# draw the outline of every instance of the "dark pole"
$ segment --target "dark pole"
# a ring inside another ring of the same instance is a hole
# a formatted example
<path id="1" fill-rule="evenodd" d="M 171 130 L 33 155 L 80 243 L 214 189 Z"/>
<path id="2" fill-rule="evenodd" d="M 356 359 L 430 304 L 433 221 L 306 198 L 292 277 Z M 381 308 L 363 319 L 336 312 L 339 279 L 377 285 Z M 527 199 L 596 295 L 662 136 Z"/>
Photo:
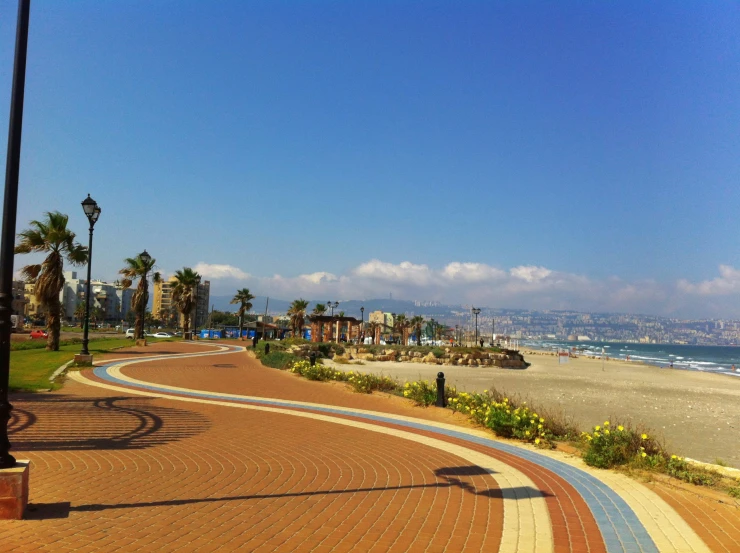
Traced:
<path id="1" fill-rule="evenodd" d="M 473 307 L 472 312 L 475 316 L 475 340 L 474 347 L 476 347 L 478 343 L 478 316 L 482 309 L 478 308 L 474 308 Z"/>
<path id="2" fill-rule="evenodd" d="M 360 307 L 361 313 L 361 326 L 360 339 L 364 344 L 364 306 Z"/>
<path id="3" fill-rule="evenodd" d="M 190 329 L 191 335 L 191 340 L 195 340 L 197 323 L 198 305 L 199 291 L 200 279 L 197 279 L 195 289 L 195 294 L 194 311 L 192 324 L 192 328 Z"/>
<path id="4" fill-rule="evenodd" d="M 445 377 L 443 372 L 438 372 L 436 381 L 437 387 L 437 396 L 435 405 L 438 407 L 446 407 L 445 388 Z"/>
<path id="5" fill-rule="evenodd" d="M 30 0 L 19 0 L 13 79 L 12 86 L 9 125 L 2 230 L 2 243 L 0 247 L 0 469 L 15 467 L 16 460 L 9 452 L 11 446 L 9 441 L 7 428 L 12 408 L 9 398 L 10 341 L 12 305 L 12 285 L 16 228 L 17 206 L 25 80 L 30 6 Z"/>
<path id="6" fill-rule="evenodd" d="M 91 289 L 91 271 L 92 249 L 94 225 L 99 217 L 101 210 L 95 201 L 89 195 L 82 203 L 83 210 L 90 223 L 89 232 L 88 263 L 87 272 L 85 318 L 83 333 L 83 341 L 81 355 L 89 355 L 88 346 L 89 341 L 88 337 L 89 333 L 90 299 Z"/>

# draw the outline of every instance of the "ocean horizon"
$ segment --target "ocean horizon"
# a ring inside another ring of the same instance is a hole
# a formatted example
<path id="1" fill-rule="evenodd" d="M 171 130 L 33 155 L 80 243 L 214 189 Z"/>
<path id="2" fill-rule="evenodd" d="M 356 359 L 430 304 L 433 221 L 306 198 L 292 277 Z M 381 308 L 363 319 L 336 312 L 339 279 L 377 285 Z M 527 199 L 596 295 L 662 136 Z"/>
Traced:
<path id="1" fill-rule="evenodd" d="M 611 359 L 628 360 L 663 367 L 671 367 L 681 369 L 725 374 L 740 377 L 740 373 L 732 370 L 733 366 L 740 368 L 740 346 L 707 346 L 668 344 L 651 344 L 585 341 L 578 342 L 550 340 L 539 341 L 529 340 L 521 340 L 521 346 L 541 350 L 574 349 L 580 354 L 600 358 L 603 350 L 605 356 Z"/>

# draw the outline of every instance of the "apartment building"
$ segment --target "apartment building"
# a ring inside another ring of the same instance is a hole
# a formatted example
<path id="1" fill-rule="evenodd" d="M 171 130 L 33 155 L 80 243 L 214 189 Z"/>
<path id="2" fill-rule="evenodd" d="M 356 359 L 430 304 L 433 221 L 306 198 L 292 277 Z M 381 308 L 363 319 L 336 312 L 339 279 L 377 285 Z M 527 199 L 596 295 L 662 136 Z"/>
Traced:
<path id="1" fill-rule="evenodd" d="M 173 303 L 172 298 L 172 289 L 176 281 L 175 277 L 155 283 L 154 282 L 153 293 L 152 314 L 154 318 L 172 324 L 176 319 L 178 326 L 182 326 L 184 322 L 184 317 L 178 312 Z M 197 309 L 196 311 L 197 315 L 195 326 L 200 327 L 205 325 L 208 317 L 210 297 L 210 281 L 202 281 L 198 286 L 196 297 Z"/>

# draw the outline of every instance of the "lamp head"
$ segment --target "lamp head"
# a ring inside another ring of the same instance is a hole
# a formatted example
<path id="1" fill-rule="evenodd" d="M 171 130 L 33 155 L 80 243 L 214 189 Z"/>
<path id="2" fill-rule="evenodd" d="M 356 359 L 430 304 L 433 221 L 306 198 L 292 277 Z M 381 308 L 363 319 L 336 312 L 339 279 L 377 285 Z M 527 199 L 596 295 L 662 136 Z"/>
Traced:
<path id="1" fill-rule="evenodd" d="M 139 258 L 146 264 L 148 264 L 151 260 L 151 256 L 145 249 L 140 255 L 139 253 Z"/>
<path id="2" fill-rule="evenodd" d="M 88 194 L 87 198 L 81 202 L 82 207 L 85 214 L 88 219 L 93 226 L 101 214 L 101 209 L 95 201 L 95 200 L 91 198 L 89 194 Z"/>

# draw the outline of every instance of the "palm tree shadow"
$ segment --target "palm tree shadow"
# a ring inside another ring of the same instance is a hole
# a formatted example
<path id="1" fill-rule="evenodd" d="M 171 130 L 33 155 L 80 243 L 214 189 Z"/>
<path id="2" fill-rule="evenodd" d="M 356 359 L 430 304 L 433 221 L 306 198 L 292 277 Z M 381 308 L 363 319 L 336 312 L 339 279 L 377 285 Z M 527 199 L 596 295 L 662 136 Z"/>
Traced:
<path id="1" fill-rule="evenodd" d="M 139 396 L 99 397 L 88 398 L 55 394 L 26 394 L 15 396 L 8 430 L 15 451 L 114 450 L 147 448 L 185 439 L 206 431 L 211 426 L 208 418 L 198 413 L 175 408 L 156 405 L 154 399 Z"/>

